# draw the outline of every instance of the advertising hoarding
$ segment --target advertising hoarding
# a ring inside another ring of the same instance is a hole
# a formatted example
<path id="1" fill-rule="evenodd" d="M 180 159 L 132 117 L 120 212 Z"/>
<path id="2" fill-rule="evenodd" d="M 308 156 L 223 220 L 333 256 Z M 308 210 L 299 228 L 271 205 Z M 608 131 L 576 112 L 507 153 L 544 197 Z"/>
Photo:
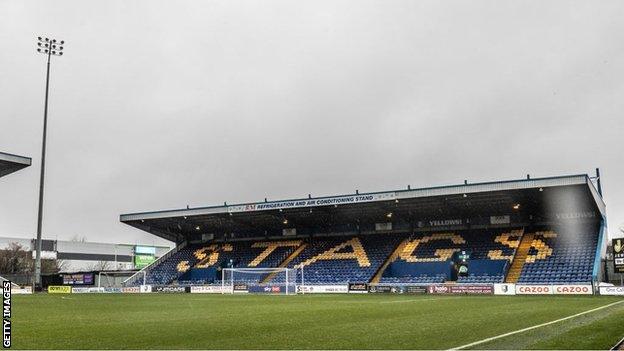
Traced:
<path id="1" fill-rule="evenodd" d="M 93 285 L 95 280 L 95 273 L 73 273 L 71 274 L 59 274 L 63 280 L 63 285 Z"/>
<path id="2" fill-rule="evenodd" d="M 304 293 L 348 293 L 348 285 L 305 285 L 301 286 L 301 285 L 297 287 L 297 292 Z"/>
<path id="3" fill-rule="evenodd" d="M 497 295 L 515 295 L 516 293 L 516 288 L 515 284 L 511 283 L 497 283 L 495 284 L 494 285 L 494 294 Z"/>
<path id="4" fill-rule="evenodd" d="M 85 293 L 102 293 L 104 292 L 104 288 L 90 287 L 72 287 L 72 293 L 76 294 Z"/>
<path id="5" fill-rule="evenodd" d="M 64 294 L 68 294 L 72 292 L 72 287 L 70 286 L 55 286 L 52 285 L 48 286 L 48 293 L 55 293 Z"/>
<path id="6" fill-rule="evenodd" d="M 132 287 L 123 287 L 122 289 L 122 293 L 140 293 L 140 287 L 136 286 Z"/>
<path id="7" fill-rule="evenodd" d="M 181 286 L 153 286 L 152 288 L 152 292 L 159 293 L 183 293 L 190 292 L 190 288 L 189 287 Z"/>
<path id="8" fill-rule="evenodd" d="M 134 264 L 135 268 L 140 269 L 141 269 L 149 265 L 155 261 L 156 259 L 154 255 L 139 254 L 135 254 L 134 259 Z"/>
<path id="9" fill-rule="evenodd" d="M 614 262 L 614 271 L 617 273 L 624 273 L 624 238 L 619 238 L 614 240 L 613 238 L 612 243 Z"/>
<path id="10" fill-rule="evenodd" d="M 220 285 L 206 285 L 202 286 L 191 286 L 190 291 L 190 293 L 201 293 L 214 294 L 231 293 L 232 291 L 231 286 L 228 286 L 224 287 Z"/>
<path id="11" fill-rule="evenodd" d="M 369 293 L 381 293 L 404 294 L 427 294 L 427 286 L 405 285 L 369 285 Z"/>
<path id="12" fill-rule="evenodd" d="M 547 295 L 551 294 L 566 295 L 589 295 L 593 294 L 593 290 L 592 285 L 574 284 L 561 284 L 557 285 L 516 285 L 516 294 L 527 295 Z"/>
<path id="13" fill-rule="evenodd" d="M 349 283 L 348 286 L 348 292 L 351 293 L 368 293 L 368 284 L 364 283 Z"/>
<path id="14" fill-rule="evenodd" d="M 617 296 L 624 296 L 624 286 L 600 286 L 599 291 L 600 295 Z"/>
<path id="15" fill-rule="evenodd" d="M 432 285 L 427 288 L 427 292 L 431 294 L 467 294 L 486 295 L 490 295 L 494 293 L 494 289 L 493 285 Z"/>
<path id="16" fill-rule="evenodd" d="M 32 294 L 33 292 L 32 287 L 30 286 L 27 286 L 23 287 L 13 287 L 11 290 L 11 294 Z"/>

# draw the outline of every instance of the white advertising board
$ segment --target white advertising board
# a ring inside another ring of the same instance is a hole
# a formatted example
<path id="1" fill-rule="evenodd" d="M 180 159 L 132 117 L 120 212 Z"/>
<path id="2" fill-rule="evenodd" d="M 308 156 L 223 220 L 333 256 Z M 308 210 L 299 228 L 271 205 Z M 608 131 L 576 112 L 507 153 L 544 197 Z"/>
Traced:
<path id="1" fill-rule="evenodd" d="M 582 285 L 516 285 L 516 294 L 529 295 L 563 294 L 564 295 L 576 295 L 580 294 L 591 295 L 593 292 L 592 285 Z"/>
<path id="2" fill-rule="evenodd" d="M 90 287 L 72 287 L 72 293 L 76 294 L 83 293 L 102 293 L 104 292 L 104 288 Z"/>
<path id="3" fill-rule="evenodd" d="M 15 287 L 11 289 L 11 294 L 32 294 L 33 292 L 32 287 L 28 286 L 24 287 L 16 288 Z"/>
<path id="4" fill-rule="evenodd" d="M 297 291 L 304 293 L 348 293 L 348 285 L 305 285 L 303 286 L 297 286 Z"/>
<path id="5" fill-rule="evenodd" d="M 589 295 L 593 294 L 593 289 L 592 285 L 553 285 L 553 290 L 554 288 L 553 294 L 571 294 L 576 295 L 580 294 Z"/>
<path id="6" fill-rule="evenodd" d="M 601 286 L 599 289 L 600 296 L 601 295 L 622 296 L 624 296 L 624 286 Z"/>
<path id="7" fill-rule="evenodd" d="M 231 293 L 233 289 L 229 286 L 225 287 L 223 287 L 220 285 L 211 285 L 213 286 L 208 285 L 206 286 L 191 286 L 190 291 L 190 293 L 201 293 L 214 294 Z"/>
<path id="8" fill-rule="evenodd" d="M 494 294 L 497 295 L 516 295 L 516 288 L 515 284 L 509 283 L 502 283 L 498 284 L 494 284 Z"/>

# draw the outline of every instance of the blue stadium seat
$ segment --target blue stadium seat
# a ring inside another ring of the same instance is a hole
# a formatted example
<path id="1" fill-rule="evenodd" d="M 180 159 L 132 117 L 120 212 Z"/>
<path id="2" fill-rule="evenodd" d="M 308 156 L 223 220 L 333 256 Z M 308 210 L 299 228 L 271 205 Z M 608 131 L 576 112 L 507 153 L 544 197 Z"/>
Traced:
<path id="1" fill-rule="evenodd" d="M 282 264 L 301 247 L 301 252 L 288 263 L 289 269 L 304 266 L 305 284 L 332 284 L 354 282 L 361 283 L 370 282 L 376 274 L 382 274 L 379 283 L 390 284 L 424 284 L 441 283 L 450 279 L 451 255 L 458 250 L 465 250 L 471 253 L 468 275 L 458 277 L 457 283 L 492 283 L 503 282 L 521 235 L 522 231 L 480 229 L 439 233 L 397 234 L 376 234 L 356 236 L 322 236 L 305 239 L 245 241 L 188 245 L 148 271 L 146 282 L 154 285 L 176 283 L 186 285 L 212 283 L 219 283 L 221 278 L 220 267 L 253 267 L 257 268 L 278 267 Z M 556 283 L 586 283 L 591 281 L 598 236 L 596 226 L 580 226 L 549 231 L 544 228 L 526 228 L 525 232 L 535 233 L 534 241 L 517 282 L 527 284 Z M 281 275 L 251 275 L 247 280 L 252 283 L 271 278 L 274 283 L 285 278 Z M 396 250 L 399 255 L 383 272 L 379 273 L 383 265 Z M 301 271 L 297 270 L 297 279 L 301 282 Z"/>
<path id="2" fill-rule="evenodd" d="M 566 284 L 581 283 L 586 284 L 591 282 L 598 238 L 598 229 L 592 225 L 579 225 L 549 230 L 542 228 L 536 230 L 535 238 L 529 253 L 529 257 L 523 267 L 518 283 L 523 284 L 536 284 L 555 283 Z"/>

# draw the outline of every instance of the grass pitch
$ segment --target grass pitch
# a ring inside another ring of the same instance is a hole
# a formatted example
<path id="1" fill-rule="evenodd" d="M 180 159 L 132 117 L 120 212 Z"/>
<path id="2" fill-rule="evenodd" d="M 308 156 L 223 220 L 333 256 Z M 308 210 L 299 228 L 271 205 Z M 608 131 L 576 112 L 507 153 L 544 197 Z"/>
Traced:
<path id="1" fill-rule="evenodd" d="M 12 327 L 13 348 L 24 349 L 314 349 L 448 349 L 516 330 L 551 321 L 622 300 L 608 297 L 540 296 L 461 296 L 413 295 L 370 295 L 366 294 L 277 296 L 255 295 L 153 294 L 96 294 L 57 295 L 38 294 L 27 296 L 13 296 Z M 608 349 L 624 336 L 624 302 L 578 317 L 476 346 L 480 349 Z"/>

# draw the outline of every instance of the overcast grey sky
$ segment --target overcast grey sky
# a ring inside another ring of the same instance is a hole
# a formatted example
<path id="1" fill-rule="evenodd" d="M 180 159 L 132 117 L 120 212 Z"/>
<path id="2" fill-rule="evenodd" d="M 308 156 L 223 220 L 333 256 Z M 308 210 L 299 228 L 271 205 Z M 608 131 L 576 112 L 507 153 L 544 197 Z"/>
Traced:
<path id="1" fill-rule="evenodd" d="M 289 1 L 153 1 L 46 1 L 0 0 L 0 150 L 33 157 L 33 166 L 0 180 L 0 236 L 35 237 L 45 70 L 45 57 L 34 52 L 38 34 L 67 40 L 65 55 L 52 61 L 44 237 L 63 239 L 84 235 L 89 241 L 158 243 L 152 236 L 118 223 L 121 213 L 270 199 L 396 189 L 460 183 L 464 180 L 483 181 L 592 172 L 601 166 L 611 234 L 624 222 L 624 118 L 624 1 Z"/>

